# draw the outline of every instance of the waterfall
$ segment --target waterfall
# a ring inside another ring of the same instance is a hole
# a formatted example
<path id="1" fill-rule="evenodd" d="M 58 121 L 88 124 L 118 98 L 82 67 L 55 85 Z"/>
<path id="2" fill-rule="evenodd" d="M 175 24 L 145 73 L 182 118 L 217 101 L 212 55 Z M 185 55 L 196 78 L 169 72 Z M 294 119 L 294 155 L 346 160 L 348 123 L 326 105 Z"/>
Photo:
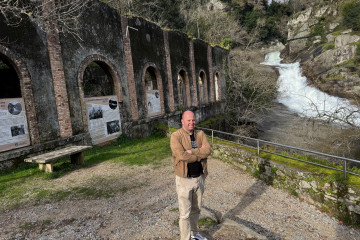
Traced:
<path id="1" fill-rule="evenodd" d="M 329 120 L 337 122 L 336 119 L 343 119 L 347 116 L 351 116 L 347 120 L 354 125 L 360 126 L 360 115 L 359 108 L 351 104 L 347 99 L 331 96 L 323 92 L 312 86 L 308 85 L 306 77 L 302 76 L 301 71 L 300 63 L 298 62 L 287 64 L 281 64 L 280 51 L 268 53 L 265 57 L 265 61 L 261 64 L 272 66 L 275 66 L 279 70 L 278 87 L 279 92 L 277 101 L 285 105 L 292 111 L 297 113 L 301 116 L 308 117 L 317 117 L 324 120 Z"/>

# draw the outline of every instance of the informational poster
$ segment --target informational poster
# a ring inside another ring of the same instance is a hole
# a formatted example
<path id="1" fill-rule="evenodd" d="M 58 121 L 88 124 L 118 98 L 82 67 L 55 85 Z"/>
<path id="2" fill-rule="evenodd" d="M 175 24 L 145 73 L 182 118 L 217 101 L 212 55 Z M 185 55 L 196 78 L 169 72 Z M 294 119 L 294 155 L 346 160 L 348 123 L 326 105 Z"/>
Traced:
<path id="1" fill-rule="evenodd" d="M 92 144 L 97 144 L 111 140 L 117 138 L 121 133 L 121 121 L 119 107 L 118 102 L 116 96 L 103 96 L 99 97 L 84 98 L 85 100 L 88 116 L 89 130 L 92 140 Z"/>
<path id="2" fill-rule="evenodd" d="M 8 99 L 0 99 L 0 152 L 1 152 L 30 145 L 30 141 L 27 123 L 26 113 L 24 105 L 24 100 L 21 98 L 10 98 Z"/>
<path id="3" fill-rule="evenodd" d="M 148 90 L 146 91 L 147 101 L 148 117 L 153 116 L 160 115 L 161 113 L 160 96 L 160 94 L 158 90 Z"/>

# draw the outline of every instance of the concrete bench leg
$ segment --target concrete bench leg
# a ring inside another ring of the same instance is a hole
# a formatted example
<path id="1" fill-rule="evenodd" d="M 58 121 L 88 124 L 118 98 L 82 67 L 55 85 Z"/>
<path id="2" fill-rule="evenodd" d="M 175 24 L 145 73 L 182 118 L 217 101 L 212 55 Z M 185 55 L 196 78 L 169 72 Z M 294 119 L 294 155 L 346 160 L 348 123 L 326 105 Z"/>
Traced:
<path id="1" fill-rule="evenodd" d="M 72 155 L 70 155 L 71 161 L 72 164 L 81 165 L 84 163 L 84 156 L 83 152 L 80 152 Z"/>
<path id="2" fill-rule="evenodd" d="M 48 163 L 44 164 L 39 164 L 39 169 L 42 171 L 49 172 L 53 172 L 53 167 L 52 163 Z"/>
<path id="3" fill-rule="evenodd" d="M 40 163 L 39 166 L 40 171 L 45 171 L 45 164 Z"/>

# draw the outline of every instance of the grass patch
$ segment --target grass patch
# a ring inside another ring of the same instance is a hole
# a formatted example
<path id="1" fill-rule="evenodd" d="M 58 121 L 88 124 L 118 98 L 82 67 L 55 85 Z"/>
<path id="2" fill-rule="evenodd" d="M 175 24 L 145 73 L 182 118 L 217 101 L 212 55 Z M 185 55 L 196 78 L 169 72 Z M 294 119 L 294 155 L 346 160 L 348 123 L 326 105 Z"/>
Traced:
<path id="1" fill-rule="evenodd" d="M 57 201 L 65 199 L 78 198 L 92 199 L 113 197 L 114 193 L 127 191 L 129 187 L 119 186 L 112 186 L 107 179 L 95 179 L 90 186 L 85 186 L 70 188 L 63 190 L 56 189 L 52 180 L 63 176 L 77 169 L 89 167 L 102 162 L 109 161 L 116 163 L 120 163 L 132 166 L 139 166 L 149 164 L 160 166 L 163 164 L 162 160 L 171 156 L 171 151 L 169 142 L 169 138 L 159 131 L 149 137 L 140 139 L 130 139 L 125 136 L 121 136 L 115 141 L 105 146 L 94 146 L 92 149 L 85 151 L 85 161 L 83 166 L 77 166 L 70 163 L 70 158 L 59 159 L 54 165 L 54 172 L 50 173 L 45 173 L 40 171 L 37 164 L 24 163 L 15 169 L 2 171 L 0 174 L 0 209 L 11 208 L 15 208 L 29 202 L 39 203 L 45 201 Z"/>
<path id="2" fill-rule="evenodd" d="M 333 49 L 335 48 L 335 44 L 333 40 L 332 42 L 328 42 L 324 44 L 322 44 L 323 49 L 324 51 L 328 50 Z"/>
<path id="3" fill-rule="evenodd" d="M 125 136 L 121 136 L 117 141 L 115 141 L 108 145 L 101 147 L 96 146 L 89 150 L 85 154 L 85 166 L 89 166 L 101 162 L 108 161 L 124 163 L 124 164 L 138 166 L 150 164 L 159 164 L 161 161 L 163 159 L 171 156 L 171 151 L 169 142 L 169 138 L 165 137 L 160 133 L 155 133 L 149 137 L 140 139 L 130 139 Z"/>
<path id="4" fill-rule="evenodd" d="M 338 79 L 345 80 L 345 77 L 340 73 L 331 73 L 327 74 L 326 78 L 331 79 Z"/>
<path id="5" fill-rule="evenodd" d="M 329 182 L 327 183 L 336 182 L 341 182 L 350 186 L 360 188 L 360 177 L 351 174 L 347 174 L 347 178 L 345 181 L 343 172 L 318 166 L 292 159 L 290 158 L 297 158 L 311 162 L 318 163 L 324 165 L 333 167 L 342 170 L 343 166 L 332 164 L 323 159 L 317 158 L 310 156 L 304 156 L 297 154 L 288 154 L 284 152 L 280 153 L 284 156 L 280 156 L 276 154 L 260 151 L 260 157 L 266 159 L 289 166 L 295 168 L 311 172 L 315 174 L 321 178 L 319 182 Z M 222 144 L 230 146 L 239 148 L 250 152 L 257 153 L 257 150 L 234 143 L 216 139 L 215 138 L 214 143 Z M 360 170 L 355 167 L 347 170 L 360 174 Z M 258 177 L 259 173 L 256 171 L 251 174 L 255 177 Z"/>
<path id="6" fill-rule="evenodd" d="M 214 219 L 206 218 L 201 218 L 203 219 L 199 219 L 198 222 L 198 226 L 201 227 L 207 228 L 213 226 L 217 225 L 218 223 L 219 222 L 212 220 Z"/>

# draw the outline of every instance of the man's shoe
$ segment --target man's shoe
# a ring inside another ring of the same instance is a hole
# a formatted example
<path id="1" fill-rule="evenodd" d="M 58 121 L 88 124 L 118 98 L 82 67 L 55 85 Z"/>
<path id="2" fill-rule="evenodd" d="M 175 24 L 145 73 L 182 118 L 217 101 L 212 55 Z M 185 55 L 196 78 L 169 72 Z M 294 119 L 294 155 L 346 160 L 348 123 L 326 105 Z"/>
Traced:
<path id="1" fill-rule="evenodd" d="M 207 240 L 207 238 L 202 236 L 202 234 L 201 236 L 199 232 L 197 233 L 193 236 L 191 236 L 191 240 Z"/>

